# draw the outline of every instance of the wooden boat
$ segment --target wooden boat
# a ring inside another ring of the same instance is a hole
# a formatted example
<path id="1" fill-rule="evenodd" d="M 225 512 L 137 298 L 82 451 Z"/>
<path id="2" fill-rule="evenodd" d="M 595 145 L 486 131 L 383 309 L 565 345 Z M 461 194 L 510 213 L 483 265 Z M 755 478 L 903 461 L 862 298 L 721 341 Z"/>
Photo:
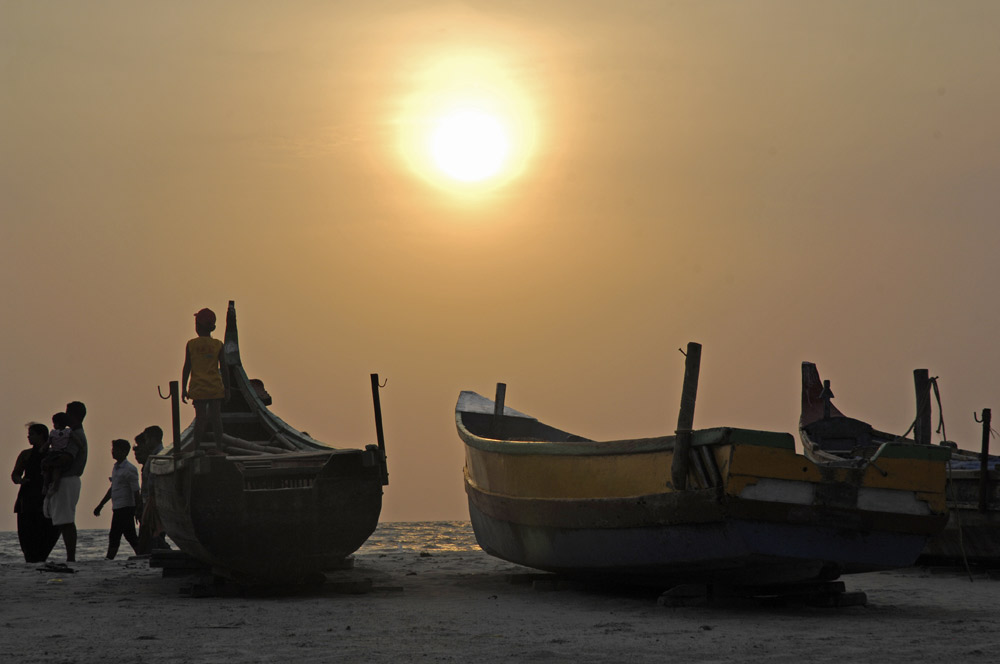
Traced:
<path id="1" fill-rule="evenodd" d="M 315 577 L 317 573 L 339 566 L 366 541 L 377 526 L 387 472 L 381 428 L 376 375 L 372 377 L 379 444 L 359 449 L 334 449 L 291 427 L 268 409 L 271 399 L 260 382 L 249 380 L 241 361 L 234 302 L 229 302 L 224 349 L 230 374 L 231 398 L 223 407 L 224 453 L 194 443 L 192 425 L 179 434 L 176 403 L 177 383 L 170 384 L 174 400 L 175 445 L 149 460 L 156 506 L 167 533 L 183 552 L 213 567 L 216 573 L 237 579 L 267 582 L 299 582 Z"/>
<path id="2" fill-rule="evenodd" d="M 942 446 L 950 450 L 945 495 L 950 516 L 945 528 L 929 540 L 920 557 L 920 562 L 943 564 L 975 564 L 993 567 L 1000 565 L 1000 457 L 989 455 L 990 416 L 988 408 L 984 413 L 984 439 L 980 453 L 959 449 L 955 443 L 943 442 Z M 871 455 L 884 442 L 893 442 L 914 445 L 930 445 L 930 394 L 924 369 L 915 371 L 917 417 L 914 424 L 915 438 L 911 439 L 875 430 L 867 423 L 847 417 L 828 401 L 832 396 L 828 383 L 822 383 L 815 365 L 805 361 L 802 368 L 802 408 L 800 422 L 800 435 L 807 454 L 815 458 L 838 460 L 842 463 L 855 463 Z"/>
<path id="3" fill-rule="evenodd" d="M 829 381 L 821 382 L 815 363 L 802 362 L 802 384 L 799 432 L 805 455 L 815 461 L 845 466 L 858 466 L 871 463 L 873 456 L 878 455 L 882 445 L 890 444 L 903 445 L 916 445 L 916 440 L 877 430 L 866 422 L 845 416 L 831 401 L 833 395 Z"/>
<path id="4" fill-rule="evenodd" d="M 465 482 L 472 525 L 479 545 L 490 555 L 533 568 L 576 576 L 625 578 L 663 584 L 700 582 L 757 586 L 831 580 L 842 574 L 911 566 L 927 541 L 945 525 L 944 473 L 948 450 L 886 442 L 868 463 L 853 466 L 819 462 L 798 454 L 791 434 L 726 427 L 687 431 L 679 425 L 677 435 L 598 442 L 550 426 L 504 405 L 505 385 L 494 401 L 470 391 L 461 392 L 456 407 L 456 426 L 466 451 Z"/>
<path id="5" fill-rule="evenodd" d="M 949 509 L 949 519 L 946 527 L 940 534 L 929 541 L 921 556 L 921 563 L 971 564 L 993 568 L 1000 567 L 1000 457 L 988 455 L 986 471 L 982 470 L 982 455 L 963 450 L 954 450 L 949 465 L 946 495 Z"/>

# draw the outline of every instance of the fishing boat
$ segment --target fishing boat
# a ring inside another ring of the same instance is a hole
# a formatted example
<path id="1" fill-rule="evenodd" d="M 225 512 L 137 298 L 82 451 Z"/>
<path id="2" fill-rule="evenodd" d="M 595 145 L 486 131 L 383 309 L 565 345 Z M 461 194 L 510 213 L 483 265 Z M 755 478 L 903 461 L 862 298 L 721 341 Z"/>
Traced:
<path id="1" fill-rule="evenodd" d="M 500 383 L 495 400 L 470 391 L 461 392 L 456 407 L 456 426 L 465 449 L 465 484 L 471 521 L 479 545 L 487 553 L 513 563 L 570 576 L 628 579 L 665 586 L 693 582 L 738 586 L 760 586 L 828 581 L 844 574 L 903 567 L 913 564 L 929 537 L 941 531 L 947 519 L 944 492 L 947 449 L 887 443 L 867 463 L 850 465 L 813 460 L 797 453 L 792 434 L 725 427 L 692 430 L 697 362 L 686 371 L 681 413 L 675 434 L 649 438 L 597 441 L 551 426 L 505 405 L 506 386 Z M 700 361 L 700 345 L 688 344 L 689 362 L 695 350 Z"/>
<path id="2" fill-rule="evenodd" d="M 295 429 L 269 410 L 271 398 L 260 381 L 248 378 L 241 359 L 234 301 L 229 303 L 223 347 L 230 379 L 231 395 L 223 407 L 223 448 L 193 440 L 193 424 L 180 433 L 176 382 L 170 384 L 174 407 L 174 444 L 149 460 L 155 504 L 168 536 L 185 553 L 212 568 L 216 574 L 238 580 L 266 582 L 301 582 L 339 566 L 368 539 L 378 524 L 383 492 L 388 478 L 376 374 L 371 375 L 378 442 L 359 449 L 330 447 Z"/>
<path id="3" fill-rule="evenodd" d="M 846 466 L 870 465 L 874 455 L 876 462 L 882 445 L 917 445 L 916 440 L 874 429 L 869 423 L 845 416 L 831 401 L 834 397 L 829 381 L 821 381 L 816 365 L 811 362 L 803 362 L 799 434 L 804 453 L 809 458 L 818 462 Z"/>
<path id="4" fill-rule="evenodd" d="M 991 568 L 1000 568 L 1000 457 L 988 454 L 984 465 L 981 454 L 963 450 L 954 450 L 948 469 L 947 502 L 949 509 L 949 520 L 946 527 L 940 534 L 929 541 L 921 556 L 921 563 L 974 565 Z"/>
<path id="5" fill-rule="evenodd" d="M 945 528 L 929 540 L 920 557 L 921 563 L 1000 566 L 1000 457 L 989 454 L 990 409 L 983 409 L 983 440 L 980 452 L 959 449 L 957 444 L 944 440 L 939 445 L 950 450 L 945 494 L 949 517 Z M 800 435 L 806 454 L 814 458 L 833 460 L 848 464 L 861 462 L 875 453 L 881 444 L 890 443 L 930 446 L 931 408 L 930 387 L 937 384 L 923 368 L 914 371 L 917 415 L 910 429 L 915 437 L 909 438 L 876 430 L 866 423 L 846 416 L 829 402 L 833 395 L 828 381 L 822 382 L 815 364 L 805 361 L 802 366 L 802 406 L 800 420 Z M 943 424 L 940 429 L 944 438 Z"/>

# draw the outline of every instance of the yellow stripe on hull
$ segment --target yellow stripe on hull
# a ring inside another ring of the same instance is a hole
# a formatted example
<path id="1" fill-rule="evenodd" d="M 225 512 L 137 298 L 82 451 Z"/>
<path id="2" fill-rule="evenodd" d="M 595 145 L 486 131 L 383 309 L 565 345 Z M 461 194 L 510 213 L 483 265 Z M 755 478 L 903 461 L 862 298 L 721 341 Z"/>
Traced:
<path id="1" fill-rule="evenodd" d="M 560 499 L 571 500 L 621 498 L 673 493 L 669 478 L 674 451 L 593 455 L 511 454 L 479 448 L 466 444 L 466 478 L 470 485 L 489 494 L 530 499 Z M 940 459 L 882 458 L 863 470 L 819 465 L 790 449 L 738 442 L 707 446 L 721 475 L 725 494 L 735 497 L 744 496 L 749 488 L 765 479 L 825 487 L 841 485 L 877 490 L 907 492 L 926 504 L 929 513 L 942 514 L 946 511 L 944 461 Z M 687 486 L 698 489 L 710 488 L 692 473 Z"/>
<path id="2" fill-rule="evenodd" d="M 614 498 L 667 492 L 672 452 L 599 456 L 510 455 L 480 450 L 466 445 L 466 461 L 467 473 L 472 484 L 489 493 L 520 497 L 566 499 Z"/>

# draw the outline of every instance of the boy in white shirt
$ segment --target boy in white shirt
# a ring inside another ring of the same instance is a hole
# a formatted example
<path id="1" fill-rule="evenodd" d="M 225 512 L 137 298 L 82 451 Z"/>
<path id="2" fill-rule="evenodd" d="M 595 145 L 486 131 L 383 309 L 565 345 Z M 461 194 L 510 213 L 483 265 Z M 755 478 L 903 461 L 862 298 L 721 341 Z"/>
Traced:
<path id="1" fill-rule="evenodd" d="M 112 456 L 116 461 L 110 478 L 111 486 L 94 511 L 95 516 L 99 516 L 102 508 L 109 499 L 112 503 L 113 514 L 109 536 L 108 561 L 115 558 L 123 535 L 132 547 L 138 553 L 138 538 L 135 527 L 135 512 L 139 497 L 140 488 L 138 471 L 134 465 L 127 460 L 131 445 L 127 440 L 117 439 L 112 441 Z"/>

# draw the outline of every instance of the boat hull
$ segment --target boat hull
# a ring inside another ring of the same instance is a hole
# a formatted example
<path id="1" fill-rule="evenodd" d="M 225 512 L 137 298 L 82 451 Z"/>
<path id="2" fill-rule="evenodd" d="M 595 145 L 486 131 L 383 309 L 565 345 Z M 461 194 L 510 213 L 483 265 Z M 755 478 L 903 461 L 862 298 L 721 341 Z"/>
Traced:
<path id="1" fill-rule="evenodd" d="M 569 520 L 565 525 L 497 517 L 483 495 L 468 487 L 470 519 L 479 545 L 488 553 L 511 562 L 551 572 L 588 577 L 629 577 L 667 582 L 696 580 L 732 584 L 768 585 L 835 578 L 841 574 L 875 571 L 911 565 L 929 540 L 926 533 L 849 528 L 831 521 L 825 524 L 812 519 L 768 521 L 746 517 L 725 516 L 711 504 L 702 505 L 702 513 L 720 512 L 719 519 L 690 519 L 685 522 L 669 522 L 656 518 L 609 527 Z M 561 504 L 557 509 L 598 514 L 609 508 L 608 504 L 578 504 L 572 508 Z M 617 514 L 612 514 L 602 521 L 625 521 Z"/>
<path id="2" fill-rule="evenodd" d="M 950 513 L 947 525 L 941 533 L 930 540 L 921 557 L 922 562 L 949 564 L 974 564 L 992 567 L 1000 567 L 1000 470 L 988 470 L 987 494 L 983 505 L 984 509 L 980 509 L 981 473 L 977 470 L 953 470 L 950 474 L 947 494 Z M 994 459 L 992 468 L 997 466 Z"/>
<path id="3" fill-rule="evenodd" d="M 209 564 L 220 574 L 234 578 L 281 582 L 302 581 L 321 571 L 335 567 L 360 547 L 375 530 L 381 509 L 382 483 L 377 469 L 362 451 L 332 452 L 322 454 L 308 453 L 270 460 L 276 466 L 261 469 L 261 458 L 251 460 L 259 466 L 247 468 L 248 460 L 214 456 L 188 457 L 176 462 L 167 457 L 153 458 L 154 488 L 158 512 L 168 534 L 183 551 Z"/>
<path id="4" fill-rule="evenodd" d="M 492 424 L 491 403 L 464 392 L 456 409 L 456 424 L 466 452 L 465 485 L 472 525 L 479 545 L 488 553 L 516 564 L 574 576 L 626 578 L 664 584 L 693 581 L 739 585 L 765 585 L 836 579 L 838 575 L 904 567 L 914 563 L 930 537 L 940 532 L 947 520 L 944 492 L 946 449 L 887 444 L 865 467 L 827 466 L 795 453 L 793 438 L 787 434 L 726 428 L 692 431 L 689 474 L 682 489 L 672 486 L 673 437 L 597 442 L 579 438 L 506 410 L 501 422 Z M 521 437 L 515 440 L 503 438 L 511 430 Z"/>

